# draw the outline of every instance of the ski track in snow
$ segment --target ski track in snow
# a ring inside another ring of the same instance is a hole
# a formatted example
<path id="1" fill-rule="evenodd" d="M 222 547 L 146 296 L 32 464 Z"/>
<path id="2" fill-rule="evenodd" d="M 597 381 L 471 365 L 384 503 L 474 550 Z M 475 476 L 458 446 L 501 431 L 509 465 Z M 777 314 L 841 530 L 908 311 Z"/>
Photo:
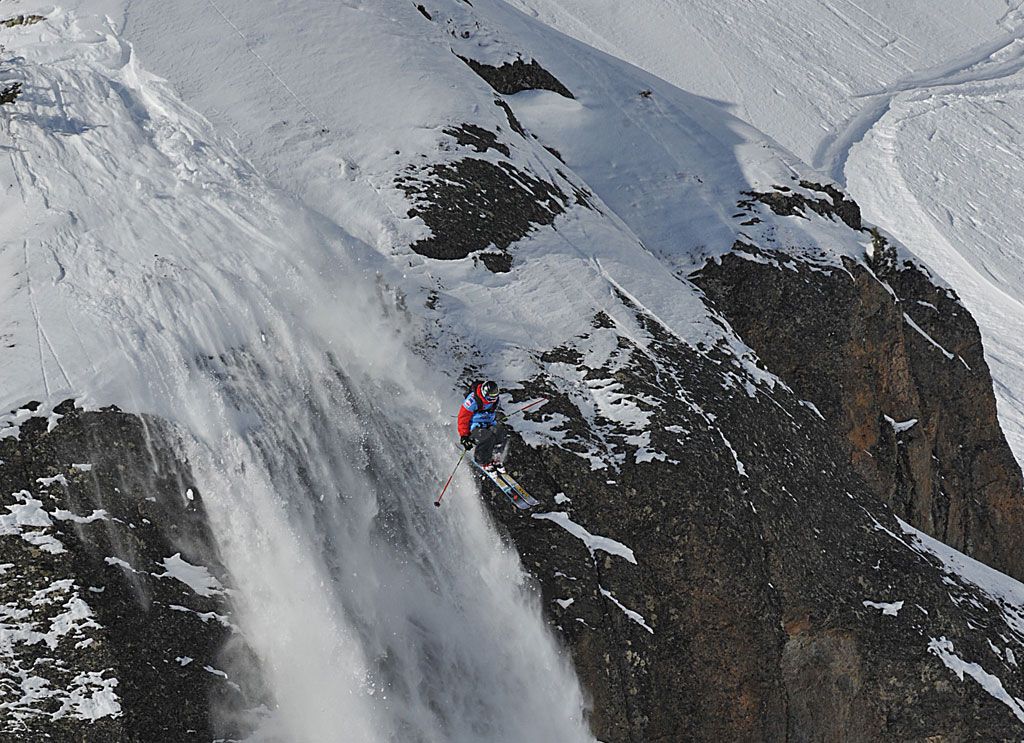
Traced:
<path id="1" fill-rule="evenodd" d="M 980 0 L 968 7 L 953 0 L 907 0 L 897 3 L 808 0 L 768 0 L 758 4 L 704 0 L 682 3 L 648 0 L 624 4 L 609 0 L 508 0 L 514 6 L 552 26 L 685 89 L 732 105 L 736 113 L 812 164 L 821 166 L 825 151 L 843 152 L 843 144 L 870 127 L 871 113 L 885 105 L 866 106 L 863 97 L 885 90 L 956 71 L 1007 43 L 1020 16 L 1000 0 Z"/>
<path id="2" fill-rule="evenodd" d="M 1024 304 L 1019 297 L 1024 275 L 1016 246 L 1024 226 L 1018 206 L 1024 198 L 1020 185 L 1024 176 L 1024 161 L 1007 141 L 1020 143 L 1020 132 L 1013 123 L 1016 112 L 1024 112 L 1024 32 L 984 49 L 963 64 L 953 64 L 943 72 L 885 94 L 885 109 L 836 165 L 843 168 L 850 191 L 861 205 L 866 218 L 886 229 L 929 265 L 955 289 L 979 325 L 994 385 L 1000 420 L 1018 463 L 1024 464 Z"/>

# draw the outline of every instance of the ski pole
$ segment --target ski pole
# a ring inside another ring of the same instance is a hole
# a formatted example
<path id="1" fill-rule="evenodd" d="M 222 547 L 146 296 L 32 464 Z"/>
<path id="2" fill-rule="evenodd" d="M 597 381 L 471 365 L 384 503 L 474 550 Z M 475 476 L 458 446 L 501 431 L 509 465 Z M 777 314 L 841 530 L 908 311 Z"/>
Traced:
<path id="1" fill-rule="evenodd" d="M 455 473 L 463 460 L 468 450 L 464 449 L 456 465 L 444 486 L 440 494 L 434 503 L 435 507 L 440 507 L 442 498 L 451 482 Z"/>
<path id="2" fill-rule="evenodd" d="M 537 400 L 502 417 L 502 421 L 506 421 L 511 417 L 528 409 L 537 405 L 548 401 L 548 398 L 542 398 Z"/>

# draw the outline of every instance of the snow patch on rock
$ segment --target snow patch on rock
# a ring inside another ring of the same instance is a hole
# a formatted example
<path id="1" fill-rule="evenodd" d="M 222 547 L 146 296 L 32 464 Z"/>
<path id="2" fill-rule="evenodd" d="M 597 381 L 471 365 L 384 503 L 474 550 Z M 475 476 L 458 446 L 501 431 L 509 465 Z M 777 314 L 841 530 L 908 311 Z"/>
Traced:
<path id="1" fill-rule="evenodd" d="M 892 616 L 897 616 L 904 604 L 904 601 L 899 601 L 890 603 L 870 601 L 866 600 L 861 603 L 867 608 L 872 608 L 880 610 L 883 615 Z"/>
<path id="2" fill-rule="evenodd" d="M 224 587 L 215 577 L 211 575 L 206 567 L 190 564 L 181 557 L 179 552 L 163 560 L 164 573 L 160 574 L 153 573 L 153 576 L 159 579 L 170 578 L 176 579 L 185 584 L 197 594 L 204 597 L 214 596 L 224 592 Z"/>
<path id="3" fill-rule="evenodd" d="M 1008 693 L 999 679 L 986 671 L 978 664 L 973 662 L 967 662 L 955 653 L 953 643 L 944 637 L 930 639 L 928 651 L 937 656 L 962 682 L 966 674 L 974 679 L 987 693 L 1007 706 L 1018 719 L 1024 722 L 1024 701 L 1013 697 Z"/>
<path id="4" fill-rule="evenodd" d="M 646 622 L 645 618 L 637 612 L 628 608 L 624 605 L 609 591 L 599 586 L 600 593 L 611 601 L 630 619 L 642 627 L 648 632 L 653 635 L 654 631 Z"/>
<path id="5" fill-rule="evenodd" d="M 563 512 L 549 512 L 547 513 L 536 513 L 531 516 L 535 519 L 552 521 L 583 542 L 592 555 L 598 550 L 621 557 L 631 563 L 638 564 L 633 552 L 630 548 L 615 540 L 607 537 L 592 534 L 582 526 L 569 519 L 568 515 Z"/>

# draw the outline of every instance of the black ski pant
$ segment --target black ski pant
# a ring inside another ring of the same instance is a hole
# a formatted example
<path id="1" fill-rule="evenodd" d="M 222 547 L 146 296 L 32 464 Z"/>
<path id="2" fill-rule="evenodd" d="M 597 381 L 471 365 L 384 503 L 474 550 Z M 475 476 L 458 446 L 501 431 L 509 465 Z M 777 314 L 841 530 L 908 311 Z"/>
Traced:
<path id="1" fill-rule="evenodd" d="M 475 429 L 469 434 L 475 443 L 474 456 L 476 463 L 483 465 L 495 461 L 499 462 L 503 461 L 509 441 L 507 428 L 499 425 Z"/>

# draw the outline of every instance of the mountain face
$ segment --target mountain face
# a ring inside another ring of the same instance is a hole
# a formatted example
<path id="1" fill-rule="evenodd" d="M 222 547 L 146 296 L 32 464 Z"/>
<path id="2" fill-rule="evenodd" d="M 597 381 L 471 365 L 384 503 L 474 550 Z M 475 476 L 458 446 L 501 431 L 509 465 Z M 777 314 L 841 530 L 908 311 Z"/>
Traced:
<path id="1" fill-rule="evenodd" d="M 1021 577 L 1020 525 L 1024 517 L 1020 471 L 999 427 L 991 382 L 977 326 L 951 289 L 937 284 L 928 271 L 875 231 L 870 255 L 860 264 L 847 260 L 839 270 L 738 241 L 733 252 L 699 270 L 693 278 L 744 341 L 802 398 L 812 401 L 848 448 L 848 457 L 855 470 L 900 517 L 942 541 L 1013 576 Z M 800 215 L 809 209 L 789 190 L 759 196 L 774 212 Z M 849 208 L 846 217 L 837 209 L 819 207 L 817 211 L 863 231 L 854 202 L 842 201 Z M 818 194 L 822 186 L 803 183 Z"/>
<path id="2" fill-rule="evenodd" d="M 13 740 L 207 740 L 239 734 L 237 729 L 214 729 L 210 708 L 239 713 L 254 706 L 238 684 L 228 680 L 219 659 L 234 653 L 239 661 L 250 658 L 233 625 L 224 583 L 225 576 L 198 492 L 186 465 L 174 458 L 158 422 L 109 409 L 86 412 L 67 399 L 44 416 L 37 402 L 17 411 L 18 435 L 0 441 L 5 514 L 0 549 L 3 565 L 3 732 Z"/>
<path id="3" fill-rule="evenodd" d="M 1019 637 L 1017 614 L 1007 612 L 1001 590 L 956 575 L 947 558 L 912 522 L 992 558 L 991 545 L 1012 544 L 1014 532 L 991 538 L 1014 514 L 976 503 L 983 486 L 961 501 L 940 490 L 916 491 L 933 481 L 969 482 L 998 455 L 997 477 L 974 480 L 992 487 L 1019 484 L 1019 473 L 1002 437 L 965 445 L 978 459 L 950 457 L 966 469 L 915 481 L 913 446 L 926 448 L 941 463 L 941 433 L 913 442 L 907 421 L 885 417 L 901 397 L 858 396 L 831 405 L 836 388 L 897 390 L 908 399 L 948 400 L 945 420 L 965 401 L 935 392 L 952 365 L 931 341 L 917 347 L 901 335 L 908 322 L 888 308 L 920 295 L 945 306 L 954 322 L 926 326 L 963 354 L 979 347 L 976 328 L 955 318 L 965 312 L 952 295 L 911 262 L 886 270 L 873 259 L 841 269 L 796 263 L 791 256 L 737 243 L 735 250 L 693 277 L 738 331 L 772 360 L 793 389 L 729 394 L 728 359 L 714 353 L 688 354 L 636 308 L 636 318 L 655 341 L 642 351 L 620 336 L 616 364 L 594 367 L 582 355 L 603 326 L 548 355 L 553 368 L 572 364 L 591 387 L 612 387 L 650 411 L 652 436 L 639 450 L 629 446 L 627 431 L 618 432 L 627 456 L 611 481 L 564 451 L 587 441 L 589 428 L 568 423 L 563 451 L 517 454 L 528 462 L 532 492 L 562 491 L 572 520 L 633 547 L 626 560 L 584 539 L 568 550 L 552 545 L 559 537 L 499 513 L 552 605 L 556 622 L 573 647 L 581 677 L 595 693 L 594 731 L 601 740 L 821 740 L 1014 739 L 1021 707 L 1010 716 L 979 688 L 953 687 L 934 661 L 950 643 L 1005 670 L 1007 685 L 1021 680 L 999 641 Z M 874 341 L 890 361 L 905 342 L 911 369 L 903 385 L 870 387 L 834 338 L 853 326 L 862 360 Z M 529 392 L 555 400 L 546 407 L 574 422 L 586 417 L 546 374 L 526 385 Z M 884 463 L 867 472 L 852 451 L 846 419 L 869 416 L 874 434 L 869 461 Z M 997 433 L 990 387 L 984 386 L 977 406 Z M 856 321 L 875 315 L 870 337 Z M 988 642 L 976 630 L 979 615 L 992 635 Z M 1000 557 L 1009 568 L 1017 554 L 1009 549 Z"/>
<path id="4" fill-rule="evenodd" d="M 566 37 L 498 0 L 279 4 L 84 0 L 9 27 L 3 69 L 23 92 L 1 109 L 7 148 L 3 242 L 5 416 L 0 419 L 0 572 L 2 579 L 0 731 L 26 739 L 330 741 L 1015 740 L 1024 735 L 1022 474 L 1001 429 L 981 332 L 952 287 L 864 213 L 848 192 L 721 107 Z M 440 510 L 430 501 L 459 458 L 451 419 L 463 388 L 481 376 L 501 382 L 507 411 L 542 397 L 546 402 L 513 419 L 508 468 L 543 505 L 522 513 L 462 468 Z"/>

